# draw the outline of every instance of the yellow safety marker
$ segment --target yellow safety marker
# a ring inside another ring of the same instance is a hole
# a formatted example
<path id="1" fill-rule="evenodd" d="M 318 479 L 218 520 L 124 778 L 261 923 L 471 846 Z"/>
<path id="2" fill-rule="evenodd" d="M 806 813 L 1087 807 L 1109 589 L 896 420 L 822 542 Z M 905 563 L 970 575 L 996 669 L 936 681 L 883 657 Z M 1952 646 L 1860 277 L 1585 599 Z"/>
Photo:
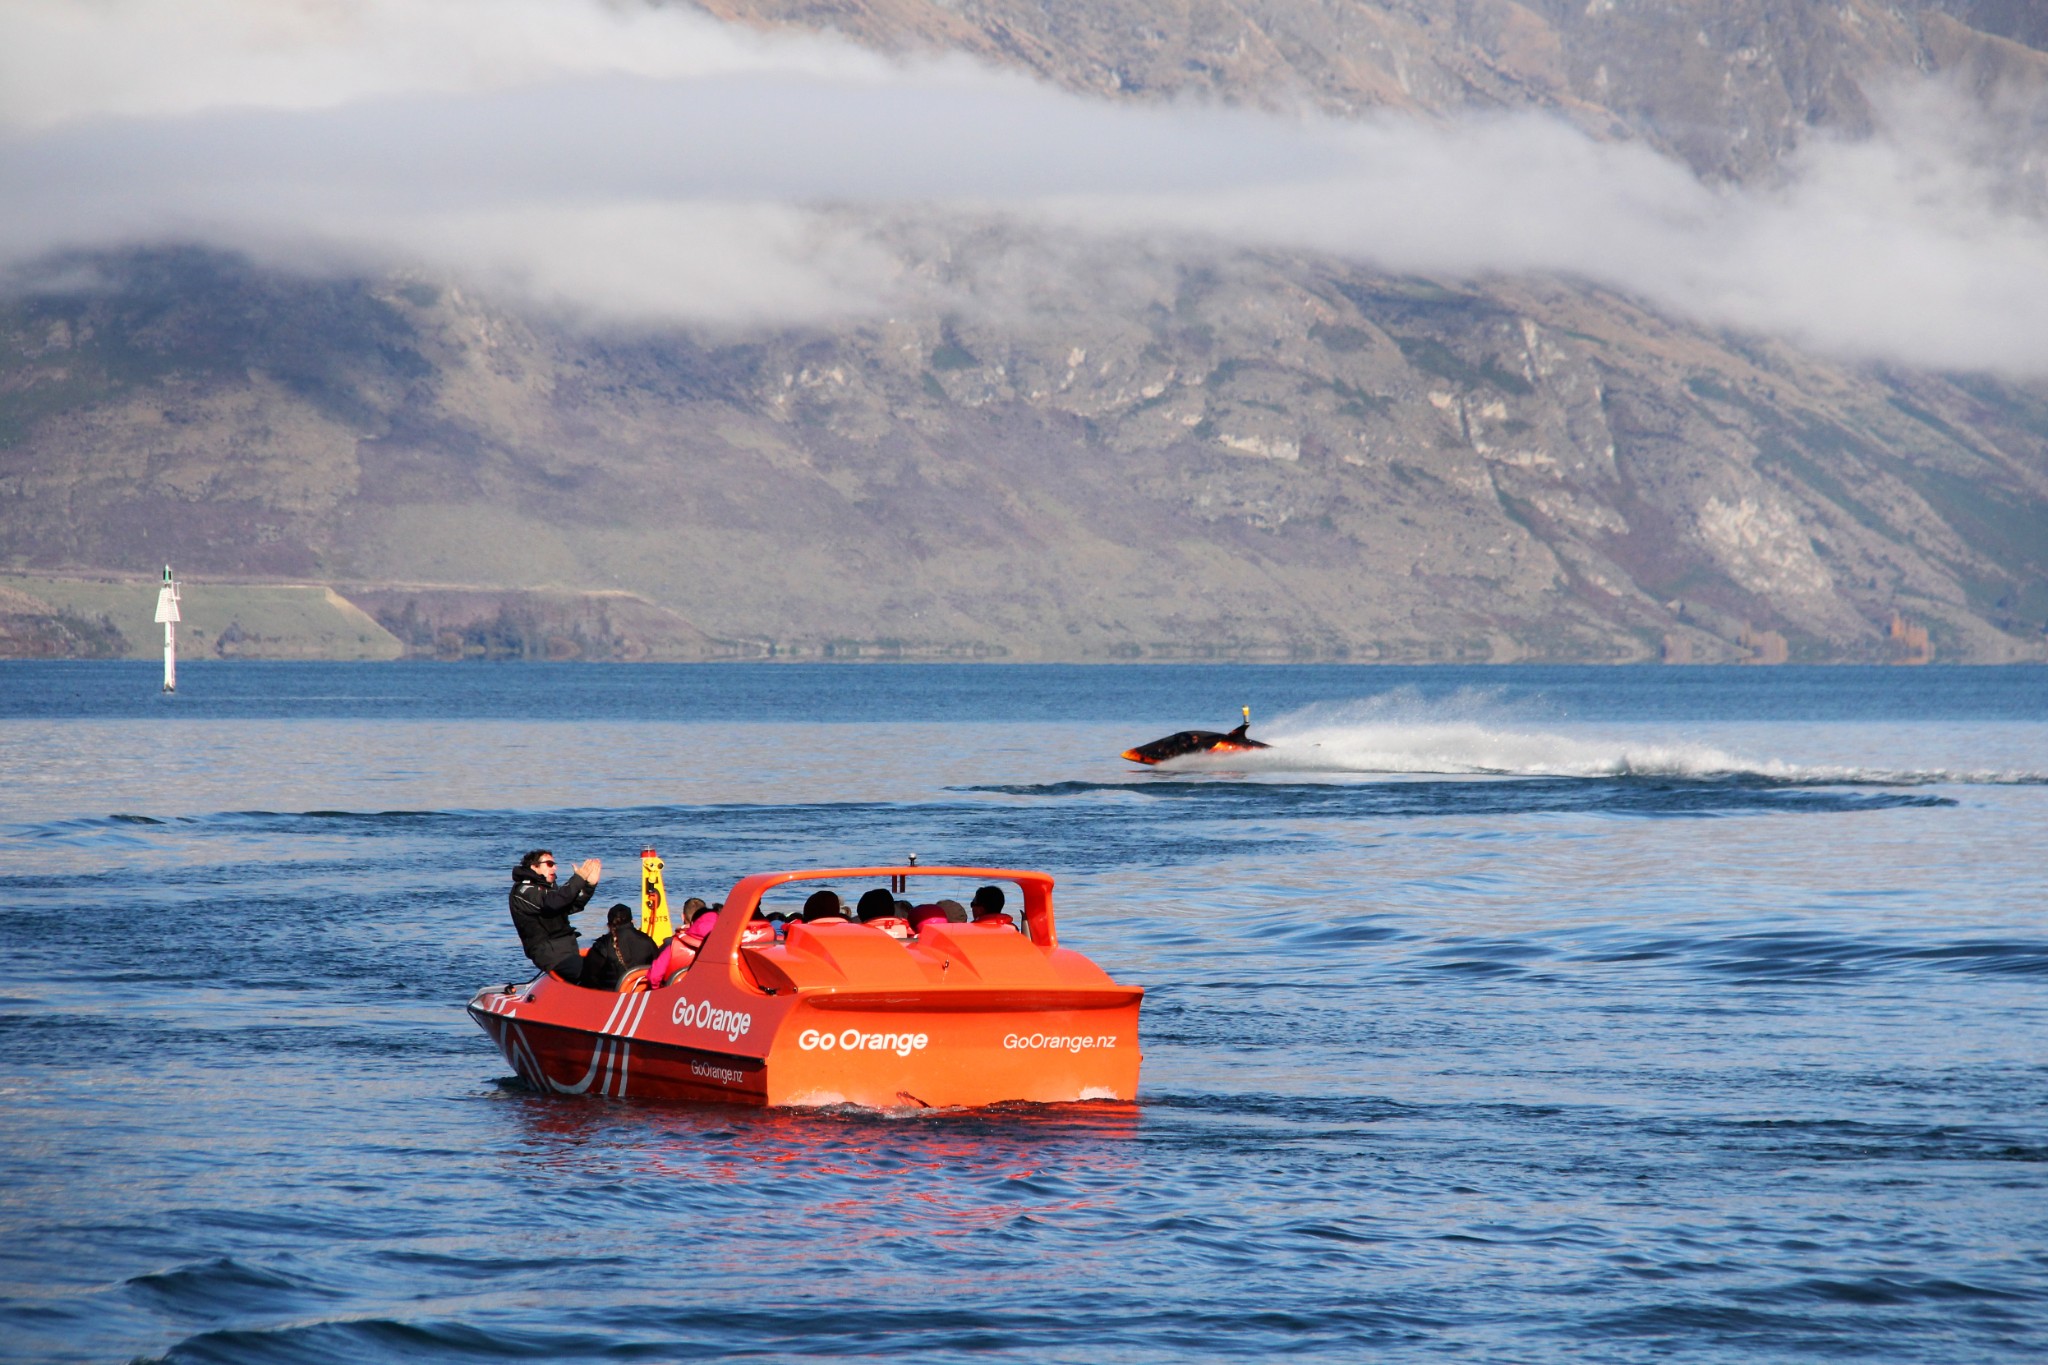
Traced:
<path id="1" fill-rule="evenodd" d="M 673 929 L 662 876 L 664 864 L 653 847 L 646 847 L 642 851 L 641 900 L 640 928 L 659 944 L 673 936 Z"/>

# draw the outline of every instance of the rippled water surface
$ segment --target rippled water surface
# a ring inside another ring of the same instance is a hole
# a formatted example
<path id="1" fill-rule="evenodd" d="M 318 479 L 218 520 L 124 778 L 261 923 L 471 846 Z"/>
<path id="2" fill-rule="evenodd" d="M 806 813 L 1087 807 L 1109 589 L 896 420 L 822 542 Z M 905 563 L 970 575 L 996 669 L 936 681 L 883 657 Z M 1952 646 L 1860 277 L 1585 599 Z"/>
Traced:
<path id="1" fill-rule="evenodd" d="M 0 992 L 0 1357 L 27 1360 L 324 1361 L 856 1356 L 1112 1361 L 1185 1358 L 2034 1361 L 2048 1351 L 2048 675 L 2038 670 L 1870 670 L 198 665 L 167 700 L 145 664 L 0 664 L 0 933 L 10 970 Z M 672 893 L 717 896 L 747 871 L 898 859 L 1039 866 L 1058 877 L 1061 939 L 1147 991 L 1141 1102 L 958 1113 L 752 1112 L 540 1097 L 526 1091 L 461 1007 L 475 986 L 524 974 L 503 899 L 511 861 L 534 844 L 608 863 L 601 902 L 628 897 L 641 843 L 662 848 Z M 1227 727 L 1245 702 L 1270 752 L 1143 771 L 1114 755 L 1171 729 Z"/>

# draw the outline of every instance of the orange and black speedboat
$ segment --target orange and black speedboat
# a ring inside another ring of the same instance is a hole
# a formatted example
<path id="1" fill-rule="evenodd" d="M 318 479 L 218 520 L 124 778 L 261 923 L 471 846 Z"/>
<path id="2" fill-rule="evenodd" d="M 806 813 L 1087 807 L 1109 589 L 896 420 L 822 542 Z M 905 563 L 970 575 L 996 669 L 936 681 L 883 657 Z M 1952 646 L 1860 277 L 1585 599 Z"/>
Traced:
<path id="1" fill-rule="evenodd" d="M 1153 765 L 1198 753 L 1232 753 L 1271 748 L 1268 744 L 1250 738 L 1248 734 L 1250 719 L 1247 706 L 1242 708 L 1243 723 L 1227 732 L 1192 730 L 1178 732 L 1123 751 L 1120 757 L 1140 764 Z"/>
<path id="2" fill-rule="evenodd" d="M 776 872 L 746 877 L 735 885 L 693 962 L 653 990 L 633 972 L 618 993 L 586 989 L 547 972 L 525 985 L 486 987 L 467 1006 L 524 1080 L 544 1093 L 793 1106 L 857 1105 L 876 1108 L 975 1106 L 1007 1101 L 1133 1100 L 1138 1082 L 1140 987 L 1118 984 L 1085 956 L 1057 944 L 1051 875 L 1035 871 L 911 865 Z M 1013 884 L 1022 892 L 1023 925 L 926 921 L 907 939 L 858 921 L 789 922 L 780 938 L 743 943 L 763 894 L 791 882 L 889 880 L 895 888 L 929 877 Z"/>

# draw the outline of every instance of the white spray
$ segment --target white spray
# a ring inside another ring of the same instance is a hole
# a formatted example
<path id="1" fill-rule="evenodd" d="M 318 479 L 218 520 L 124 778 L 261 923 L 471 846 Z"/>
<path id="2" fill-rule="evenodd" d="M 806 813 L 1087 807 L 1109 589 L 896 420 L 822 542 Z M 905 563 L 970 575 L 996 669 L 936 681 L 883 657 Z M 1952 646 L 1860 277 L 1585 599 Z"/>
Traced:
<path id="1" fill-rule="evenodd" d="M 1539 727 L 1508 715 L 1497 690 L 1465 688 L 1448 697 L 1426 699 L 1413 688 L 1399 688 L 1377 696 L 1349 702 L 1313 704 L 1281 716 L 1256 736 L 1272 747 L 1256 751 L 1192 754 L 1160 765 L 1160 771 L 1184 773 L 1411 775 L 1608 778 L 1616 777 L 1735 778 L 1795 783 L 1870 783 L 1914 785 L 1938 781 L 1997 783 L 2042 781 L 2045 774 L 2028 771 L 1912 771 L 1798 763 L 1746 756 L 1710 744 L 1663 736 L 1632 737 L 1575 727 L 1573 731 Z"/>

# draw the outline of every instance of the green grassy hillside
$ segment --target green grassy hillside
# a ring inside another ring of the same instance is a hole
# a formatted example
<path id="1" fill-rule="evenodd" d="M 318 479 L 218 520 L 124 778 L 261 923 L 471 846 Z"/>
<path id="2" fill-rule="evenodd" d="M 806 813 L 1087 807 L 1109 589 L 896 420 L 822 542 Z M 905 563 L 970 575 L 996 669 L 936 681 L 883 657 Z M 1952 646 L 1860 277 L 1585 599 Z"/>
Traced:
<path id="1" fill-rule="evenodd" d="M 401 642 L 354 603 L 321 586 L 184 583 L 178 639 L 181 659 L 231 658 L 377 660 L 398 658 L 406 649 Z M 155 578 L 96 579 L 0 573 L 0 610 L 20 638 L 33 638 L 36 616 L 44 617 L 44 633 L 89 631 L 93 647 L 42 651 L 21 648 L 20 653 L 83 653 L 109 657 L 152 657 L 161 655 L 163 629 L 153 621 L 159 585 Z"/>

